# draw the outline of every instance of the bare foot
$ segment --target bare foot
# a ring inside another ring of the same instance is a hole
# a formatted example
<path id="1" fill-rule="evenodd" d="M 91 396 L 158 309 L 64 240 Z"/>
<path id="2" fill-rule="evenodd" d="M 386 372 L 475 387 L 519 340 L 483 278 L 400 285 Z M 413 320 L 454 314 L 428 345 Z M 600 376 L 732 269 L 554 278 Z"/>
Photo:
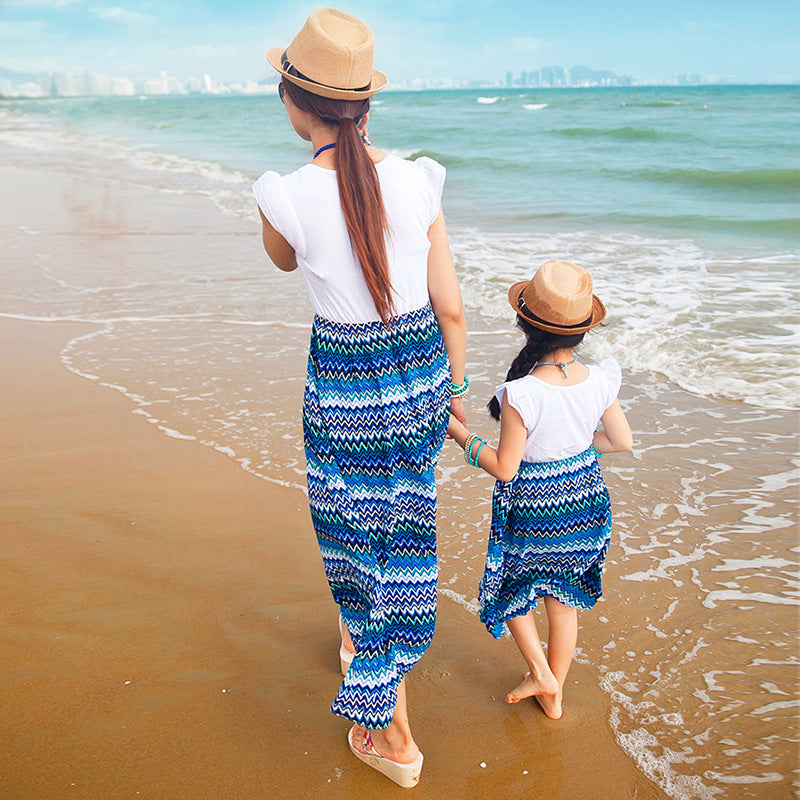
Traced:
<path id="1" fill-rule="evenodd" d="M 559 690 L 558 682 L 554 675 L 549 671 L 537 679 L 533 679 L 530 672 L 526 673 L 521 683 L 506 696 L 505 701 L 510 704 L 518 703 L 521 700 L 533 696 L 545 695 L 554 696 Z"/>
<path id="2" fill-rule="evenodd" d="M 357 724 L 353 724 L 353 733 L 352 738 L 353 744 L 357 749 L 364 750 L 364 741 L 367 730 L 366 728 Z"/>
<path id="3" fill-rule="evenodd" d="M 543 696 L 537 696 L 536 698 L 546 715 L 551 719 L 557 720 L 562 717 L 562 706 L 563 692 L 559 691 L 555 695 Z"/>
<path id="4" fill-rule="evenodd" d="M 364 752 L 369 752 L 371 746 L 375 753 L 387 759 L 400 764 L 414 763 L 419 755 L 419 750 L 415 742 L 411 740 L 399 746 L 393 746 L 389 741 L 387 735 L 389 729 L 377 729 L 369 731 L 360 725 L 354 725 L 352 739 L 355 748 Z"/>

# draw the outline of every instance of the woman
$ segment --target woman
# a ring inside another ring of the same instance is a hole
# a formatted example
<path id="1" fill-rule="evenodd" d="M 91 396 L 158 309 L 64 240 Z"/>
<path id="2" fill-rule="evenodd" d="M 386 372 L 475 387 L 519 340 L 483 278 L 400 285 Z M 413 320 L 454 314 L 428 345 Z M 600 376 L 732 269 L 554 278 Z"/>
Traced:
<path id="1" fill-rule="evenodd" d="M 355 651 L 331 710 L 354 721 L 347 738 L 354 755 L 404 787 L 417 784 L 423 759 L 409 728 L 404 678 L 431 643 L 435 622 L 437 571 L 435 547 L 436 491 L 433 472 L 442 447 L 449 412 L 464 420 L 465 317 L 441 209 L 444 168 L 429 158 L 410 162 L 373 148 L 365 138 L 370 96 L 386 86 L 386 76 L 372 68 L 373 34 L 361 21 L 337 10 L 315 9 L 288 48 L 270 50 L 266 58 L 283 76 L 279 88 L 291 126 L 315 150 L 312 162 L 285 177 L 267 171 L 253 186 L 261 214 L 265 250 L 280 270 L 301 270 L 315 311 L 303 411 L 309 504 L 331 591 L 340 607 L 343 663 Z"/>

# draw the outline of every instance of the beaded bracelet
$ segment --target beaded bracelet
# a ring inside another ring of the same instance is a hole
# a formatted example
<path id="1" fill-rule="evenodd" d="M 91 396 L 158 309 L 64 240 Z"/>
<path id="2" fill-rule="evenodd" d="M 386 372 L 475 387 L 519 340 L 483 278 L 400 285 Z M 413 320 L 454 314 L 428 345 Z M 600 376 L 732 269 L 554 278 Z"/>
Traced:
<path id="1" fill-rule="evenodd" d="M 464 443 L 464 455 L 466 463 L 469 464 L 471 463 L 469 459 L 469 454 L 474 443 L 479 437 L 476 434 L 470 433 Z"/>
<path id="2" fill-rule="evenodd" d="M 461 398 L 466 397 L 469 393 L 469 381 L 466 375 L 462 384 L 451 383 L 451 398 Z"/>
<path id="3" fill-rule="evenodd" d="M 465 459 L 466 463 L 472 466 L 479 467 L 478 459 L 481 449 L 487 442 L 475 434 L 470 434 L 470 436 L 465 443 L 464 450 Z M 479 442 L 477 452 L 473 458 L 472 452 L 475 442 Z"/>

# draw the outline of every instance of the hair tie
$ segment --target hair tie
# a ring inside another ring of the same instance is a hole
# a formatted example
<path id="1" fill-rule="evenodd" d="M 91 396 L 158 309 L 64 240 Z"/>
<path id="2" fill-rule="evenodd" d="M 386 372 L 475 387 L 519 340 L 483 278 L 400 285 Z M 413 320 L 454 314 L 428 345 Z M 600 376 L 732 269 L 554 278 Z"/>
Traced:
<path id="1" fill-rule="evenodd" d="M 364 115 L 358 115 L 354 117 L 350 116 L 342 116 L 336 121 L 340 123 L 346 120 L 352 121 L 356 127 L 358 127 Z"/>

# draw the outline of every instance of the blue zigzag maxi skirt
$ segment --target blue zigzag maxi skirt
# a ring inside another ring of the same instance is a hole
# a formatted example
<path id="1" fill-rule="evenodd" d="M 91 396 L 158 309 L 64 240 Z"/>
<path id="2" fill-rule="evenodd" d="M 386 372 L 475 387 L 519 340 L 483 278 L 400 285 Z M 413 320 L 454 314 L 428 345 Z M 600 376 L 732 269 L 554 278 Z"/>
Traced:
<path id="1" fill-rule="evenodd" d="M 492 520 L 485 570 L 479 586 L 480 617 L 493 637 L 502 637 L 504 623 L 535 608 L 538 596 L 551 596 L 566 605 L 576 608 L 592 608 L 602 593 L 601 580 L 602 568 L 610 540 L 611 524 L 610 500 L 600 469 L 595 451 L 591 447 L 582 453 L 564 460 L 537 463 L 523 462 L 514 478 L 507 482 L 497 482 L 493 493 Z"/>
<path id="2" fill-rule="evenodd" d="M 430 645 L 434 633 L 438 571 L 436 557 L 436 489 L 433 472 L 442 448 L 449 410 L 451 372 L 439 328 L 429 304 L 422 309 L 394 318 L 390 329 L 381 323 L 347 324 L 315 318 L 311 339 L 303 414 L 309 503 L 329 585 L 354 642 L 356 655 L 330 710 L 368 728 L 388 728 L 397 700 L 397 685 Z"/>

